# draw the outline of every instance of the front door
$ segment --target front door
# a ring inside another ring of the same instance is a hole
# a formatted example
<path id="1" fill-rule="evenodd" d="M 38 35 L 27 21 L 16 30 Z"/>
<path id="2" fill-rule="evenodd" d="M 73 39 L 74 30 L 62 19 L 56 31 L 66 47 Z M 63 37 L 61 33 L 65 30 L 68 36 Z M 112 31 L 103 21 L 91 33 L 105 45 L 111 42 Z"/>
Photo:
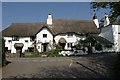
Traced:
<path id="1" fill-rule="evenodd" d="M 19 54 L 19 57 L 22 57 L 22 47 L 16 47 L 16 53 Z"/>
<path id="2" fill-rule="evenodd" d="M 63 48 L 61 49 L 64 50 L 66 43 L 60 43 L 59 41 L 59 45 Z"/>
<path id="3" fill-rule="evenodd" d="M 47 51 L 47 47 L 48 43 L 41 44 L 43 45 L 43 52 L 46 52 Z"/>

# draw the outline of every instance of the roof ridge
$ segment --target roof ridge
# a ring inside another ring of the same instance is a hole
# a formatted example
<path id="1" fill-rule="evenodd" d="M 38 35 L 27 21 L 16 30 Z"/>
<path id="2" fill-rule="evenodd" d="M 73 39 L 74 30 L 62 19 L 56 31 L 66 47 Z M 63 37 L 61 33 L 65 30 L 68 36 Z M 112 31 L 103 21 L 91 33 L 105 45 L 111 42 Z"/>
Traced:
<path id="1" fill-rule="evenodd" d="M 94 21 L 92 20 L 84 20 L 72 19 L 52 19 L 54 20 L 58 20 L 69 21 Z"/>
<path id="2" fill-rule="evenodd" d="M 44 22 L 14 22 L 11 24 L 31 24 L 42 23 L 46 23 Z"/>

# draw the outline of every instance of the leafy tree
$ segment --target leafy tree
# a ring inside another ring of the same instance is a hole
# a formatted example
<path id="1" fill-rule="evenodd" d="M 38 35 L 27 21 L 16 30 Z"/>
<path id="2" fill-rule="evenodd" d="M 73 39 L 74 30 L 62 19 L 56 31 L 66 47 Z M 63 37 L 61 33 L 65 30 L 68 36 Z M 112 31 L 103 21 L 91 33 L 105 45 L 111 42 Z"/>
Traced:
<path id="1" fill-rule="evenodd" d="M 5 54 L 5 43 L 4 39 L 0 37 L 0 43 L 1 51 L 2 55 L 1 53 L 2 59 L 2 66 L 6 65 L 7 59 L 6 61 Z"/>
<path id="2" fill-rule="evenodd" d="M 5 52 L 5 42 L 3 38 L 2 39 L 2 65 L 3 67 L 6 63 Z"/>
<path id="3" fill-rule="evenodd" d="M 119 2 L 93 2 L 89 4 L 91 4 L 91 8 L 98 11 L 99 10 L 102 8 L 106 9 L 110 9 L 110 10 L 109 14 L 111 19 L 113 20 L 111 21 L 117 20 L 115 19 L 120 18 L 120 4 L 120 0 L 119 1 Z"/>

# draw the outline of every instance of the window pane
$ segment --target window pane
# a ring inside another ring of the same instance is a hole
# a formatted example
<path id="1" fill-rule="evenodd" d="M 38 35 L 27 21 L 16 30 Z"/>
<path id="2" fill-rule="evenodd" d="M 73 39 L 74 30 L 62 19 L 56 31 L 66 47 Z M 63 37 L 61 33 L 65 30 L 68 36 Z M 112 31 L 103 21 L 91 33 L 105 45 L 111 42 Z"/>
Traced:
<path id="1" fill-rule="evenodd" d="M 47 34 L 43 34 L 43 38 L 47 38 Z"/>

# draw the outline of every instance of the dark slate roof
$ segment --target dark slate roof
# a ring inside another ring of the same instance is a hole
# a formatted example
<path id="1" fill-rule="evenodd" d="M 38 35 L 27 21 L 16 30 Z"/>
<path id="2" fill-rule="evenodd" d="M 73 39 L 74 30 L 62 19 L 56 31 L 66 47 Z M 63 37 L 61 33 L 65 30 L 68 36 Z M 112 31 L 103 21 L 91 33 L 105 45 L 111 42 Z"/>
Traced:
<path id="1" fill-rule="evenodd" d="M 93 36 L 89 36 L 93 38 L 101 44 L 104 45 L 112 45 L 113 43 L 106 39 L 100 36 L 93 35 L 95 36 L 91 35 Z"/>
<path id="2" fill-rule="evenodd" d="M 77 34 L 82 33 L 99 33 L 99 31 L 96 26 L 92 20 L 91 21 L 87 20 L 67 20 L 60 19 L 56 20 L 53 20 L 53 24 L 51 29 L 51 27 L 47 27 L 49 26 L 47 24 L 43 22 L 33 23 L 12 23 L 9 27 L 2 31 L 3 36 L 30 36 L 37 35 L 35 34 L 41 30 L 43 26 L 48 26 L 46 27 L 50 29 L 48 30 L 52 30 L 51 31 L 54 35 L 62 33 L 72 32 L 79 33 Z"/>

